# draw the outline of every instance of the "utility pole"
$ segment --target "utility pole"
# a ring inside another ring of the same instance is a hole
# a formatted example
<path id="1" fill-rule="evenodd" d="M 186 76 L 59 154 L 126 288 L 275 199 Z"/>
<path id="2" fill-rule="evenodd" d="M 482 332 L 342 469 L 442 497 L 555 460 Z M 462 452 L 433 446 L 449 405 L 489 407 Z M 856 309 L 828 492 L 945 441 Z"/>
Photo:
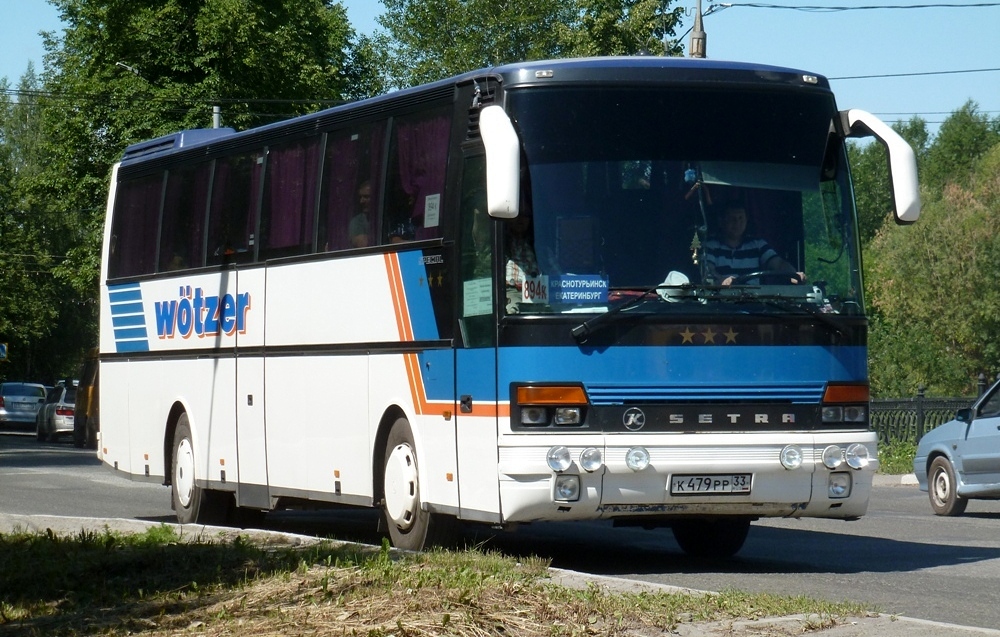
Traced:
<path id="1" fill-rule="evenodd" d="M 701 4 L 701 0 L 697 0 L 697 5 L 694 25 L 691 32 L 689 50 L 689 57 L 694 58 L 706 58 L 706 47 L 707 35 L 703 28 Z"/>

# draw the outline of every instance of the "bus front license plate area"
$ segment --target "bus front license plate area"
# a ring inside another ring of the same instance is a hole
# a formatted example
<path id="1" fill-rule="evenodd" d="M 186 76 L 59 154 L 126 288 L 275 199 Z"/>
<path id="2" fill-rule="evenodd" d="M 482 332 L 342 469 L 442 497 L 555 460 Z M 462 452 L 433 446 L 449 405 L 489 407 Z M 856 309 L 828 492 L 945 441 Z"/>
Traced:
<path id="1" fill-rule="evenodd" d="M 689 475 L 672 475 L 670 483 L 670 494 L 678 496 L 708 494 L 749 494 L 751 490 L 752 474 L 745 473 L 739 474 L 711 474 Z"/>

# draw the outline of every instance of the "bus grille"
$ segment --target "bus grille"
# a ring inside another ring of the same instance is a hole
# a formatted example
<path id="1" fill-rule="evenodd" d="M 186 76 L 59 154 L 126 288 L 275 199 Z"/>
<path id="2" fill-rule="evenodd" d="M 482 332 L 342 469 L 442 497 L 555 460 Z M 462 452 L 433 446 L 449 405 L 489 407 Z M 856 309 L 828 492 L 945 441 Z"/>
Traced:
<path id="1" fill-rule="evenodd" d="M 589 385 L 586 389 L 593 405 L 707 403 L 793 403 L 806 404 L 819 403 L 822 398 L 826 382 L 774 383 L 746 383 L 734 382 L 722 384 L 679 384 L 639 386 L 622 384 L 605 384 Z"/>

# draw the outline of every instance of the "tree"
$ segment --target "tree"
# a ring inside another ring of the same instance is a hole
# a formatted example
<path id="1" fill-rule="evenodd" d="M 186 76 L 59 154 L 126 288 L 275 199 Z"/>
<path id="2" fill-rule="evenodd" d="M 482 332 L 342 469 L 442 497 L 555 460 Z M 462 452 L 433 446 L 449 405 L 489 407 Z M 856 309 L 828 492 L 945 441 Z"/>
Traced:
<path id="1" fill-rule="evenodd" d="M 380 61 L 372 43 L 355 39 L 342 4 L 328 0 L 53 0 L 66 27 L 61 37 L 45 34 L 45 72 L 19 88 L 22 102 L 2 105 L 3 145 L 0 154 L 0 236 L 6 261 L 0 261 L 0 340 L 9 341 L 12 353 L 33 351 L 34 367 L 22 367 L 20 373 L 44 380 L 73 372 L 85 349 L 95 343 L 100 252 L 110 169 L 128 144 L 174 131 L 212 125 L 212 105 L 221 105 L 225 125 L 242 128 L 266 123 L 381 89 L 374 67 Z M 13 373 L 13 363 L 0 370 Z"/>
<path id="2" fill-rule="evenodd" d="M 975 168 L 965 184 L 953 182 L 944 187 L 940 197 L 926 203 L 920 222 L 908 227 L 883 227 L 872 241 L 865 258 L 868 275 L 868 299 L 873 311 L 871 375 L 873 391 L 882 395 L 912 392 L 920 383 L 936 394 L 959 394 L 973 391 L 976 376 L 982 371 L 991 377 L 1000 367 L 1000 286 L 994 283 L 1000 279 L 1000 189 L 1000 142 L 975 162 Z"/>
<path id="3" fill-rule="evenodd" d="M 951 114 L 942 124 L 936 137 L 928 149 L 922 167 L 921 179 L 932 194 L 938 193 L 950 182 L 966 184 L 972 176 L 977 160 L 1000 141 L 1000 116 L 991 121 L 988 116 L 978 111 L 978 107 L 971 99 L 959 109 Z"/>
<path id="4" fill-rule="evenodd" d="M 673 35 L 682 10 L 667 11 L 670 0 L 576 0 L 572 2 L 552 2 L 548 0 L 516 0 L 504 3 L 493 0 L 382 0 L 386 10 L 379 20 L 394 42 L 390 53 L 389 82 L 400 87 L 410 86 L 489 66 L 527 60 L 584 56 L 648 53 L 659 54 L 679 54 L 682 47 L 666 38 Z"/>

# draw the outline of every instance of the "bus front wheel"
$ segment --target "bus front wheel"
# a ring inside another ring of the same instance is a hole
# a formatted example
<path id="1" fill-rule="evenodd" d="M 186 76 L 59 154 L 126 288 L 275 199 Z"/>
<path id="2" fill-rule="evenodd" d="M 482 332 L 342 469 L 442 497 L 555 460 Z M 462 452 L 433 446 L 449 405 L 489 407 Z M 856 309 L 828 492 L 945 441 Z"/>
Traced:
<path id="1" fill-rule="evenodd" d="M 671 528 L 678 544 L 685 554 L 696 557 L 713 558 L 727 558 L 736 554 L 744 544 L 750 528 L 750 520 L 746 518 L 721 518 L 705 520 L 686 520 L 675 523 Z"/>
<path id="2" fill-rule="evenodd" d="M 427 546 L 447 544 L 453 540 L 455 529 L 454 518 L 422 510 L 417 453 L 409 423 L 405 418 L 398 418 L 393 425 L 386 441 L 383 468 L 383 516 L 393 546 L 409 550 L 422 550 Z"/>
<path id="3" fill-rule="evenodd" d="M 197 485 L 196 460 L 191 432 L 187 414 L 182 414 L 178 421 L 174 436 L 171 476 L 171 486 L 172 506 L 180 523 L 215 524 L 225 524 L 228 512 L 228 494 L 207 490 Z"/>

